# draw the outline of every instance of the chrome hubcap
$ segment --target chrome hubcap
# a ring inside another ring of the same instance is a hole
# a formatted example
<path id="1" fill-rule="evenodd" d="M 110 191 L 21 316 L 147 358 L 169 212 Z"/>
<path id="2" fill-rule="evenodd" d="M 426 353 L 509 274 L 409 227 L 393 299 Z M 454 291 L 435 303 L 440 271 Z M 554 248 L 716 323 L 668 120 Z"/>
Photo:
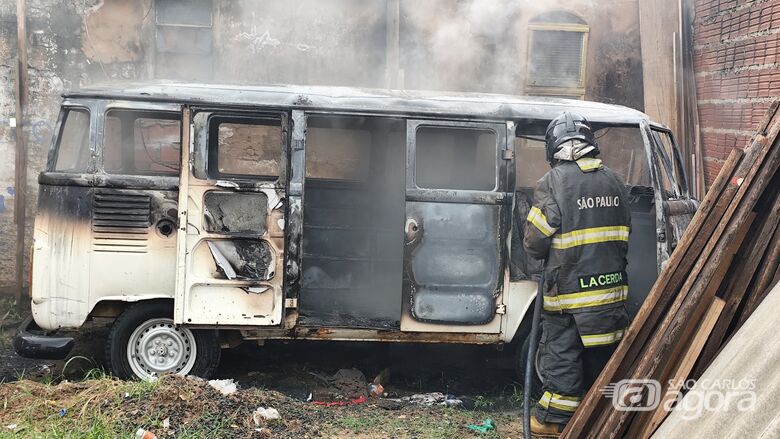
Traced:
<path id="1" fill-rule="evenodd" d="M 185 375 L 191 371 L 196 357 L 196 347 L 193 334 L 189 329 L 175 326 L 170 318 L 157 318 L 146 321 L 133 331 L 128 342 L 127 353 L 130 366 L 135 375 L 144 380 L 152 380 L 164 373 L 173 373 Z"/>

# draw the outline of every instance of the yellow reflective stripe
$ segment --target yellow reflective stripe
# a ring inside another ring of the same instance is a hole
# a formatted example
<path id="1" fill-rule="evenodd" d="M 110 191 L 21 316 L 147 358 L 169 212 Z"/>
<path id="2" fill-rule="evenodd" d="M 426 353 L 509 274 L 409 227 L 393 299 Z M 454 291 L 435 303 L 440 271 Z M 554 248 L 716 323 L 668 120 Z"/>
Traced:
<path id="1" fill-rule="evenodd" d="M 557 296 L 544 296 L 543 301 L 543 309 L 546 311 L 551 311 L 558 312 L 563 311 L 558 301 Z"/>
<path id="2" fill-rule="evenodd" d="M 527 219 L 530 222 L 543 234 L 548 237 L 553 235 L 557 230 L 548 224 L 547 219 L 543 212 L 536 207 L 532 207 L 529 212 Z"/>
<path id="3" fill-rule="evenodd" d="M 553 407 L 560 410 L 574 412 L 579 405 L 582 399 L 581 397 L 566 396 L 546 391 L 538 402 L 542 407 L 547 408 Z"/>
<path id="4" fill-rule="evenodd" d="M 591 307 L 614 303 L 627 300 L 628 292 L 628 286 L 623 285 L 610 288 L 578 293 L 562 294 L 555 296 L 545 296 L 543 305 L 545 310 L 550 311 L 556 311 L 576 309 Z"/>
<path id="5" fill-rule="evenodd" d="M 582 171 L 589 171 L 597 169 L 602 166 L 602 160 L 594 158 L 589 158 L 581 158 L 575 161 Z"/>
<path id="6" fill-rule="evenodd" d="M 613 332 L 601 334 L 583 335 L 581 337 L 584 346 L 589 347 L 612 344 L 620 341 L 623 337 L 625 330 L 621 329 Z"/>
<path id="7" fill-rule="evenodd" d="M 627 242 L 629 238 L 629 227 L 625 226 L 606 226 L 576 230 L 570 232 L 557 235 L 552 239 L 552 248 L 557 249 L 565 249 L 588 244 L 616 241 L 623 241 Z"/>

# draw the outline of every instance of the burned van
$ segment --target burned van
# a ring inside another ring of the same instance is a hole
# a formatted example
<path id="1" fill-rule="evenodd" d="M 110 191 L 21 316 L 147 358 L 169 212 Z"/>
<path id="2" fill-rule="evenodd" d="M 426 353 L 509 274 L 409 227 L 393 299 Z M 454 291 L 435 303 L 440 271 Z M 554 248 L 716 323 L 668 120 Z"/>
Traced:
<path id="1" fill-rule="evenodd" d="M 356 90 L 345 88 L 277 86 L 259 87 L 168 84 L 82 90 L 65 94 L 46 170 L 41 173 L 32 260 L 32 321 L 25 322 L 14 342 L 19 355 L 52 358 L 66 356 L 75 341 L 57 331 L 78 328 L 92 318 L 114 318 L 107 345 L 109 367 L 116 376 L 148 378 L 167 372 L 208 376 L 217 368 L 221 349 L 245 340 L 320 340 L 518 345 L 525 336 L 540 263 L 522 253 L 522 231 L 535 183 L 547 170 L 543 139 L 547 123 L 565 109 L 581 113 L 593 123 L 605 164 L 620 174 L 629 187 L 632 217 L 628 274 L 630 311 L 635 313 L 695 210 L 674 140 L 668 129 L 633 109 L 584 101 L 503 96 Z"/>

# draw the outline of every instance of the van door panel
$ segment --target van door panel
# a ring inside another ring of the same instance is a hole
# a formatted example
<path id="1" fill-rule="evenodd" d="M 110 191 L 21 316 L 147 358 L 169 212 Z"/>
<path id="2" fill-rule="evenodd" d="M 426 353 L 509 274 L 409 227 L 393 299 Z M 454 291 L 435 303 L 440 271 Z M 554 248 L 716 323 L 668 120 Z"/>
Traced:
<path id="1" fill-rule="evenodd" d="M 505 124 L 409 121 L 407 131 L 407 190 L 404 257 L 404 308 L 400 328 L 405 331 L 494 333 L 500 331 L 500 319 L 495 318 L 503 284 L 504 256 L 502 249 L 510 207 L 506 203 L 506 161 L 501 157 L 507 141 Z M 418 146 L 417 134 L 421 128 L 429 130 Z M 417 151 L 419 146 L 429 151 Z"/>
<path id="2" fill-rule="evenodd" d="M 441 321 L 463 323 L 485 323 L 492 319 L 496 305 L 494 296 L 497 290 L 501 258 L 498 246 L 498 206 L 439 203 L 409 202 L 407 206 L 407 217 L 416 223 L 418 228 L 419 245 L 410 242 L 409 266 L 407 271 L 412 277 L 412 314 L 418 321 Z"/>
<path id="3" fill-rule="evenodd" d="M 190 147 L 183 152 L 183 162 L 180 186 L 180 229 L 178 245 L 178 267 L 175 303 L 175 319 L 176 323 L 234 325 L 280 325 L 283 317 L 284 209 L 285 187 L 283 174 L 276 178 L 251 174 L 254 164 L 236 165 L 246 154 L 256 154 L 255 148 L 257 142 L 269 141 L 282 150 L 286 150 L 286 115 L 272 115 L 189 110 L 185 111 L 185 120 L 192 114 L 192 124 L 185 124 L 183 142 L 191 138 Z M 213 150 L 225 139 L 235 138 L 232 147 L 241 153 L 223 160 L 234 167 L 227 169 L 220 163 L 218 167 L 209 160 L 219 160 Z M 273 136 L 258 136 L 242 131 L 242 126 L 251 127 L 266 124 L 269 119 L 279 120 L 280 140 Z M 258 171 L 284 168 L 283 162 L 264 165 Z M 227 122 L 230 128 L 217 134 L 209 131 L 216 130 Z M 232 175 L 233 169 L 240 169 L 243 175 Z M 214 168 L 221 174 L 214 176 Z"/>

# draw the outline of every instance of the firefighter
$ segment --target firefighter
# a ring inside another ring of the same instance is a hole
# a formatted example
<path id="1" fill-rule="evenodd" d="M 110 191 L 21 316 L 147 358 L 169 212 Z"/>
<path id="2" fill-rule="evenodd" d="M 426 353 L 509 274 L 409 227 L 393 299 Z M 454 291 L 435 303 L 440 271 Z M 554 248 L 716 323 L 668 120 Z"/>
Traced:
<path id="1" fill-rule="evenodd" d="M 598 159 L 599 149 L 589 122 L 579 115 L 564 111 L 549 124 L 545 136 L 547 160 L 553 168 L 537 182 L 533 204 L 525 224 L 524 247 L 532 257 L 545 260 L 546 283 L 543 293 L 543 310 L 541 319 L 540 368 L 544 393 L 537 403 L 531 421 L 531 432 L 537 436 L 557 437 L 576 410 L 585 393 L 598 375 L 621 338 L 629 322 L 625 306 L 628 292 L 628 282 L 626 273 L 630 218 L 626 187 L 619 177 Z"/>

